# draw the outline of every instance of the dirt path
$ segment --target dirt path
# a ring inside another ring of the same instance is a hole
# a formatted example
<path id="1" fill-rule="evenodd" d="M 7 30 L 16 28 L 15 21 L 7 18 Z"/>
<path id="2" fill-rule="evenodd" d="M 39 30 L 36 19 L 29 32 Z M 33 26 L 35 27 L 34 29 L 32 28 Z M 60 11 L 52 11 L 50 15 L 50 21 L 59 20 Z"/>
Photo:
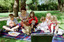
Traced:
<path id="1" fill-rule="evenodd" d="M 3 21 L 8 19 L 8 17 L 0 17 L 0 21 Z"/>
<path id="2" fill-rule="evenodd" d="M 3 21 L 8 19 L 8 17 L 0 17 L 0 21 Z M 18 17 L 15 18 L 18 19 Z"/>

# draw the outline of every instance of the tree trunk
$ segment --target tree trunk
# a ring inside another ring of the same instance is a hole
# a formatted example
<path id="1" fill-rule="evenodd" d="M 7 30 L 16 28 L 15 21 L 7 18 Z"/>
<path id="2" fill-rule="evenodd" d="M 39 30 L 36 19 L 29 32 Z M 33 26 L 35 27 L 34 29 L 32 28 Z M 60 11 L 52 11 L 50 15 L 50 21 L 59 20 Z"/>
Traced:
<path id="1" fill-rule="evenodd" d="M 58 2 L 59 10 L 62 11 L 62 5 L 61 0 L 58 0 Z"/>
<path id="2" fill-rule="evenodd" d="M 13 8 L 13 12 L 15 17 L 18 17 L 19 5 L 19 0 L 15 0 Z"/>
<path id="3" fill-rule="evenodd" d="M 38 10 L 37 5 L 37 0 L 36 0 L 35 5 L 35 9 Z"/>
<path id="4" fill-rule="evenodd" d="M 64 13 L 64 0 L 62 2 L 62 10 Z"/>
<path id="5" fill-rule="evenodd" d="M 62 12 L 64 12 L 64 3 L 62 7 Z"/>
<path id="6" fill-rule="evenodd" d="M 25 7 L 26 9 L 26 0 L 21 0 L 21 8 Z"/>

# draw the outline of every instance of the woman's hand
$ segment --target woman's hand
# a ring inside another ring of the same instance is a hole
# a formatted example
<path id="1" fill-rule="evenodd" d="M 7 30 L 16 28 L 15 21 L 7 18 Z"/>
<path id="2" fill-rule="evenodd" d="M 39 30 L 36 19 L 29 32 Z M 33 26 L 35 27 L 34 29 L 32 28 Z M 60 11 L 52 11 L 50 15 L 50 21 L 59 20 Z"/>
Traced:
<path id="1" fill-rule="evenodd" d="M 21 20 L 24 20 L 22 19 L 24 18 L 20 17 Z"/>

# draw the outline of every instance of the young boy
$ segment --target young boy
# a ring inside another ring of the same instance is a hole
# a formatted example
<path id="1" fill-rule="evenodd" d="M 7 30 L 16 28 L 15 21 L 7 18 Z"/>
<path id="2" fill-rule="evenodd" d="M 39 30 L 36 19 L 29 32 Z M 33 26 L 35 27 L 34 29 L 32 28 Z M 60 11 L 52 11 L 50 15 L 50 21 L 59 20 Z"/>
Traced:
<path id="1" fill-rule="evenodd" d="M 3 27 L 6 31 L 15 31 L 15 29 L 17 29 L 18 28 L 18 26 L 16 26 L 18 23 L 17 20 L 15 19 L 13 14 L 9 14 L 9 19 L 7 20 L 7 24 L 8 26 L 3 26 Z M 16 26 L 16 27 L 15 26 Z"/>

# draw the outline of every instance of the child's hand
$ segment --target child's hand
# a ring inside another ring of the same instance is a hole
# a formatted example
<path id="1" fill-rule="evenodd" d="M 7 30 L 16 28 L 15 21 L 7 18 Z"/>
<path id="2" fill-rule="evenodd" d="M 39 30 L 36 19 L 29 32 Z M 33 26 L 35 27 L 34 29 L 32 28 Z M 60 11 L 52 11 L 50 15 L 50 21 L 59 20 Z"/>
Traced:
<path id="1" fill-rule="evenodd" d="M 14 27 L 13 29 L 12 27 L 11 31 L 15 31 Z"/>
<path id="2" fill-rule="evenodd" d="M 35 23 L 37 21 L 33 20 L 32 19 L 31 23 Z"/>
<path id="3" fill-rule="evenodd" d="M 14 31 L 14 29 L 11 29 L 9 30 Z"/>

